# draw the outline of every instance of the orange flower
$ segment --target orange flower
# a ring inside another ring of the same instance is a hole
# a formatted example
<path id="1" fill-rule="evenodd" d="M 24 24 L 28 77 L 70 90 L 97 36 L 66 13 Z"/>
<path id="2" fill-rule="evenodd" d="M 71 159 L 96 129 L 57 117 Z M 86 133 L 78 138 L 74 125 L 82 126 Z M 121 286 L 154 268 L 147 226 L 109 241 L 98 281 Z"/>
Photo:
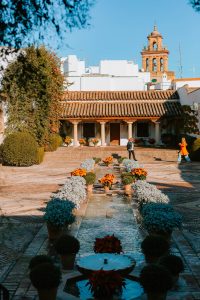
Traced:
<path id="1" fill-rule="evenodd" d="M 85 169 L 83 169 L 77 168 L 79 169 L 75 169 L 75 170 L 71 172 L 71 176 L 81 176 L 82 177 L 86 175 L 86 173 L 87 173 Z"/>
<path id="2" fill-rule="evenodd" d="M 84 138 L 80 138 L 79 140 L 79 144 L 83 145 L 86 144 L 86 140 Z"/>
<path id="3" fill-rule="evenodd" d="M 99 182 L 105 186 L 110 186 L 114 183 L 115 177 L 113 174 L 107 174 L 105 175 L 100 180 L 99 178 Z"/>
<path id="4" fill-rule="evenodd" d="M 113 161 L 113 157 L 112 156 L 108 156 L 110 157 L 105 157 L 107 158 L 103 159 L 103 162 L 107 165 L 111 164 Z"/>
<path id="5" fill-rule="evenodd" d="M 141 168 L 135 168 L 131 170 L 132 175 L 135 176 L 136 179 L 142 180 L 146 179 L 147 175 L 147 171 L 145 169 Z"/>

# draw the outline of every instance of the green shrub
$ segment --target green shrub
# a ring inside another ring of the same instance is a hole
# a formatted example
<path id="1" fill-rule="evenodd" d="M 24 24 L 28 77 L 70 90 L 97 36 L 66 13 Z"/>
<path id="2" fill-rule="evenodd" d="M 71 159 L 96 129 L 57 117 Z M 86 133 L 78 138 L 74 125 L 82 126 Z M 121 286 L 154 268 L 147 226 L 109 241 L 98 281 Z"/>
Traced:
<path id="1" fill-rule="evenodd" d="M 126 177 L 123 177 L 122 180 L 122 184 L 124 185 L 128 185 L 133 183 L 134 182 L 134 178 L 133 178 L 130 176 Z"/>
<path id="2" fill-rule="evenodd" d="M 93 159 L 95 162 L 95 164 L 98 164 L 101 160 L 101 158 L 95 157 L 93 157 Z"/>
<path id="3" fill-rule="evenodd" d="M 60 135 L 53 133 L 49 135 L 49 139 L 47 145 L 45 145 L 45 151 L 47 151 L 51 152 L 57 150 L 58 147 L 61 146 L 62 142 L 62 137 Z"/>
<path id="4" fill-rule="evenodd" d="M 190 154 L 190 158 L 194 161 L 200 161 L 200 138 L 197 138 L 194 142 L 192 146 L 192 149 Z"/>
<path id="5" fill-rule="evenodd" d="M 44 155 L 44 147 L 39 147 L 37 150 L 37 164 L 39 164 L 43 161 Z"/>
<path id="6" fill-rule="evenodd" d="M 38 147 L 37 143 L 33 137 L 27 132 L 16 132 L 7 136 L 4 141 L 2 148 L 2 158 L 3 164 L 7 165 L 18 166 L 30 166 L 38 162 Z"/>
<path id="7" fill-rule="evenodd" d="M 92 172 L 87 172 L 85 176 L 83 176 L 86 181 L 86 185 L 90 185 L 94 184 L 94 183 L 96 179 L 96 174 Z"/>
<path id="8" fill-rule="evenodd" d="M 120 157 L 117 159 L 119 164 L 121 164 L 122 163 L 125 158 L 126 160 L 126 157 Z"/>

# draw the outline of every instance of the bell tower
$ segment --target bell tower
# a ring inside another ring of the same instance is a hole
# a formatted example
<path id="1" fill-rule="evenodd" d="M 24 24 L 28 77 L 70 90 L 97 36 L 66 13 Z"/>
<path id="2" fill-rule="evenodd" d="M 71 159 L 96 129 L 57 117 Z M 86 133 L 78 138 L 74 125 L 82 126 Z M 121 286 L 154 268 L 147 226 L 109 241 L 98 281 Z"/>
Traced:
<path id="1" fill-rule="evenodd" d="M 162 35 L 158 32 L 157 27 L 155 24 L 153 32 L 150 33 L 147 38 L 148 40 L 148 46 L 143 49 L 141 53 L 142 57 L 142 67 L 145 72 L 150 72 L 151 76 L 151 80 L 153 80 L 160 81 L 163 74 L 165 73 L 167 74 L 167 78 L 168 80 L 172 80 L 176 77 L 175 76 L 174 72 L 170 71 L 168 71 L 168 62 L 169 50 L 165 47 L 164 47 L 162 43 L 163 39 Z"/>

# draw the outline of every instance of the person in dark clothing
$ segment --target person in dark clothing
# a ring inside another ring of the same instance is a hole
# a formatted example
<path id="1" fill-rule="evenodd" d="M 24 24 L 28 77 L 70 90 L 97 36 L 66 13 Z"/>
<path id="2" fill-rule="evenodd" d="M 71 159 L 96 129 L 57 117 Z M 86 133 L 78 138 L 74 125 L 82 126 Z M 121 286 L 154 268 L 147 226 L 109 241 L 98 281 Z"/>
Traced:
<path id="1" fill-rule="evenodd" d="M 131 159 L 131 153 L 133 158 L 136 162 L 137 161 L 136 156 L 135 158 L 134 147 L 134 139 L 133 138 L 129 138 L 127 145 L 127 150 L 129 154 L 129 159 Z"/>

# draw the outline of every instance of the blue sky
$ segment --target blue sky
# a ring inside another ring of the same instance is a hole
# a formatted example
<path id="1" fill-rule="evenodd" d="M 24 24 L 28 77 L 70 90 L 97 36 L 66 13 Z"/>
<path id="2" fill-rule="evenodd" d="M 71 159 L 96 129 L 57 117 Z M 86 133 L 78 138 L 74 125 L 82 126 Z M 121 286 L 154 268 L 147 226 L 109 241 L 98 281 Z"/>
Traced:
<path id="1" fill-rule="evenodd" d="M 141 57 L 140 52 L 143 46 L 147 44 L 147 35 L 152 31 L 154 23 L 156 22 L 158 29 L 163 36 L 163 44 L 167 46 L 170 51 L 169 64 L 169 70 L 174 70 L 177 77 L 180 77 L 180 68 L 179 43 L 181 48 L 183 71 L 183 77 L 200 77 L 200 13 L 195 12 L 188 4 L 188 0 L 97 0 L 91 11 L 90 29 L 75 30 L 71 33 L 67 33 L 61 47 L 56 52 L 61 56 L 66 56 L 70 54 L 75 54 L 81 59 L 86 60 L 87 65 L 96 65 L 100 60 L 107 59 L 122 59 L 133 60 L 141 66 Z"/>

